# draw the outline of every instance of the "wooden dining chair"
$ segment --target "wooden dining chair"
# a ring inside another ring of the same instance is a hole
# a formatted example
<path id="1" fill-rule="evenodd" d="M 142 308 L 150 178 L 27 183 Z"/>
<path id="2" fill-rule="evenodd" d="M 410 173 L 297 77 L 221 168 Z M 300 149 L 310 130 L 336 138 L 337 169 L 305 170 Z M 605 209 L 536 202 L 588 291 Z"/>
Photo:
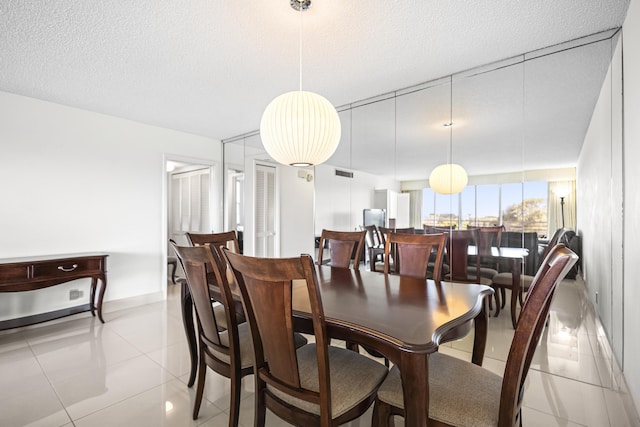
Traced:
<path id="1" fill-rule="evenodd" d="M 365 241 L 367 248 L 368 257 L 369 261 L 369 267 L 370 271 L 376 271 L 376 262 L 380 261 L 384 262 L 384 244 L 383 244 L 376 225 L 372 225 L 360 226 L 360 228 L 366 232 Z"/>
<path id="2" fill-rule="evenodd" d="M 525 302 L 514 335 L 502 377 L 474 364 L 440 353 L 433 353 L 429 358 L 429 405 L 428 412 L 430 422 L 440 426 L 452 426 L 513 427 L 522 425 L 521 409 L 525 380 L 538 342 L 542 334 L 554 292 L 558 284 L 578 259 L 577 255 L 563 245 L 557 245 L 550 251 L 532 284 L 529 296 Z M 404 399 L 399 368 L 393 367 L 378 392 L 373 415 L 373 426 L 384 427 L 391 425 L 392 415 L 404 416 Z"/>
<path id="3" fill-rule="evenodd" d="M 327 230 L 323 229 L 319 240 L 318 265 L 326 263 L 332 267 L 349 268 L 353 260 L 353 268 L 358 270 L 360 265 L 360 261 L 363 251 L 366 231 L 355 231 L 351 232 Z M 329 248 L 329 259 L 325 261 L 323 258 L 325 244 Z"/>
<path id="4" fill-rule="evenodd" d="M 186 235 L 191 246 L 197 246 L 209 243 L 215 248 L 218 248 L 223 245 L 238 253 L 240 252 L 238 240 L 236 232 L 234 230 L 225 232 L 203 234 L 191 233 L 187 232 Z"/>
<path id="5" fill-rule="evenodd" d="M 411 234 L 389 233 L 385 247 L 385 256 L 384 273 L 387 274 L 391 272 L 391 256 L 392 246 L 395 245 L 396 255 L 394 259 L 394 273 L 404 276 L 423 278 L 427 278 L 430 273 L 432 279 L 438 281 L 442 278 L 441 274 L 442 268 L 446 234 L 442 233 L 438 234 Z M 435 258 L 429 271 L 429 265 L 432 254 L 435 254 Z"/>
<path id="6" fill-rule="evenodd" d="M 246 322 L 239 325 L 235 313 L 235 305 L 226 276 L 226 264 L 222 262 L 217 251 L 207 244 L 203 246 L 185 247 L 174 246 L 175 251 L 185 271 L 187 282 L 195 307 L 198 328 L 198 359 L 197 382 L 193 413 L 193 420 L 197 419 L 203 396 L 207 367 L 231 380 L 231 398 L 229 416 L 229 426 L 234 427 L 238 425 L 241 383 L 242 377 L 253 373 L 253 356 L 249 328 Z M 219 300 L 223 306 L 226 323 L 224 329 L 218 324 L 219 314 L 214 312 L 208 279 L 211 271 L 216 277 L 216 282 L 220 290 Z"/>
<path id="7" fill-rule="evenodd" d="M 447 234 L 447 240 L 445 246 L 445 258 L 449 266 L 450 272 L 445 278 L 447 280 L 466 283 L 478 283 L 486 285 L 491 285 L 491 279 L 482 276 L 479 260 L 476 256 L 471 261 L 469 255 L 469 246 L 473 245 L 477 246 L 478 236 L 478 231 L 473 229 L 467 230 L 459 230 L 437 229 Z"/>
<path id="8" fill-rule="evenodd" d="M 255 413 L 255 427 L 264 426 L 267 407 L 279 417 L 292 424 L 302 426 L 335 426 L 359 417 L 364 414 L 374 401 L 377 389 L 388 371 L 384 366 L 364 356 L 346 349 L 329 346 L 316 270 L 310 255 L 303 255 L 297 258 L 256 258 L 223 251 L 233 271 L 241 293 L 253 341 L 254 357 L 256 362 Z M 316 343 L 306 345 L 296 350 L 293 341 L 293 287 L 296 280 L 305 281 L 299 284 L 307 295 Z"/>
<path id="9" fill-rule="evenodd" d="M 187 240 L 191 246 L 201 246 L 209 244 L 212 249 L 219 252 L 220 247 L 224 246 L 235 252 L 239 252 L 239 246 L 237 236 L 235 230 L 226 232 L 202 234 L 192 233 L 186 233 Z M 219 327 L 223 328 L 227 328 L 226 318 L 223 307 L 218 305 L 213 307 L 217 317 Z M 208 266 L 208 278 L 209 284 L 217 285 L 217 278 L 213 271 Z M 241 309 L 236 309 L 236 315 L 239 323 L 245 322 L 244 315 Z M 226 273 L 226 266 L 224 272 Z"/>
<path id="10" fill-rule="evenodd" d="M 492 278 L 492 286 L 496 292 L 496 294 L 500 293 L 501 306 L 503 309 L 506 301 L 505 289 L 513 290 L 513 274 L 510 272 L 500 272 Z M 558 228 L 552 236 L 542 255 L 542 259 L 544 259 L 552 248 L 559 243 L 563 235 L 564 235 L 568 229 Z M 523 294 L 528 291 L 533 281 L 534 276 L 525 274 L 521 274 L 520 279 L 520 293 L 518 297 L 521 307 L 523 303 Z"/>
<path id="11" fill-rule="evenodd" d="M 388 237 L 390 233 L 407 234 L 415 234 L 415 227 L 399 228 L 378 227 L 379 233 L 383 247 L 386 247 L 386 242 Z M 392 244 L 390 252 L 391 260 L 394 260 L 396 249 L 395 244 Z M 389 256 L 385 256 L 385 263 L 388 257 Z"/>

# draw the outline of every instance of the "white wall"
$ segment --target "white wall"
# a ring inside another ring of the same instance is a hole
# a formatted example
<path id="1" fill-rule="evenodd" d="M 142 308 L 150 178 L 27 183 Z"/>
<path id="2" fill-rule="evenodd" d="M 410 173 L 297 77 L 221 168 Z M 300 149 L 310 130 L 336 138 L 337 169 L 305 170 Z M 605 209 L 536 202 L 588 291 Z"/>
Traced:
<path id="1" fill-rule="evenodd" d="M 594 305 L 619 364 L 622 364 L 621 296 L 622 292 L 622 204 L 621 172 L 622 159 L 621 154 L 622 140 L 620 135 L 622 103 L 619 87 L 615 89 L 614 82 L 621 81 L 620 48 L 614 56 L 602 86 L 599 99 L 596 105 L 580 156 L 577 169 L 577 210 L 578 214 L 577 231 L 581 235 L 583 244 L 582 257 L 583 275 L 590 299 Z M 612 55 L 615 47 L 612 40 Z"/>
<path id="2" fill-rule="evenodd" d="M 624 240 L 625 255 L 624 270 L 624 350 L 623 355 L 624 365 L 624 374 L 637 408 L 640 408 L 640 339 L 638 339 L 638 330 L 640 326 L 640 311 L 637 306 L 640 299 L 640 261 L 640 222 L 637 218 L 640 214 L 640 195 L 637 186 L 640 181 L 640 169 L 638 165 L 640 157 L 640 6 L 637 1 L 631 1 L 623 28 L 624 84 L 624 178 L 625 193 Z"/>
<path id="3" fill-rule="evenodd" d="M 0 129 L 0 181 L 2 185 L 2 207 L 0 211 L 0 258 L 93 251 L 107 251 L 107 289 L 104 301 L 163 292 L 166 282 L 164 275 L 166 248 L 166 202 L 163 185 L 166 180 L 164 157 L 198 159 L 221 165 L 221 147 L 218 141 L 6 93 L 0 92 L 0 107 L 2 122 Z M 86 283 L 73 282 L 67 285 L 26 293 L 3 294 L 0 300 L 0 320 L 17 316 L 64 308 L 88 302 L 88 291 L 81 300 L 69 301 L 68 290 L 72 288 L 86 289 Z"/>
<path id="4" fill-rule="evenodd" d="M 381 177 L 358 171 L 342 169 L 354 173 L 353 179 L 335 175 L 335 166 L 323 164 L 315 167 L 315 234 L 319 236 L 323 228 L 332 230 L 345 231 L 359 230 L 359 225 L 362 225 L 363 217 L 363 209 L 374 208 L 374 189 L 388 189 L 398 192 L 400 191 L 400 183 L 390 178 Z"/>

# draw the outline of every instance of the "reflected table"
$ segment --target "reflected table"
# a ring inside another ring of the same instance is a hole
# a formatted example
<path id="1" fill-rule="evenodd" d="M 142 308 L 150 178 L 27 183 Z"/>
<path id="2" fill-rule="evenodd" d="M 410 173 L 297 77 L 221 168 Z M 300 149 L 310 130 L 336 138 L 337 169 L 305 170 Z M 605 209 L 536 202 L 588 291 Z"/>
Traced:
<path id="1" fill-rule="evenodd" d="M 489 258 L 497 261 L 504 260 L 511 262 L 512 280 L 512 285 L 510 309 L 512 324 L 515 330 L 517 321 L 516 311 L 519 297 L 522 291 L 521 286 L 521 265 L 524 260 L 529 254 L 529 250 L 525 248 L 501 247 L 492 247 L 490 252 L 480 254 L 481 258 Z M 468 255 L 477 255 L 477 250 L 476 246 L 469 246 Z M 495 315 L 496 318 L 500 311 L 500 306 L 497 304 Z"/>
<path id="2" fill-rule="evenodd" d="M 405 399 L 405 426 L 426 426 L 428 417 L 428 356 L 437 350 L 441 343 L 463 337 L 474 327 L 474 342 L 472 362 L 481 365 L 485 350 L 488 318 L 488 297 L 494 292 L 490 287 L 476 284 L 461 284 L 403 277 L 372 272 L 319 266 L 317 272 L 328 335 L 333 338 L 352 341 L 372 348 L 380 352 L 400 368 Z M 296 330 L 308 333 L 312 331 L 310 307 L 305 282 L 293 282 L 293 306 Z M 187 286 L 183 281 L 183 313 L 192 361 L 191 378 L 195 379 L 197 357 L 191 300 Z"/>

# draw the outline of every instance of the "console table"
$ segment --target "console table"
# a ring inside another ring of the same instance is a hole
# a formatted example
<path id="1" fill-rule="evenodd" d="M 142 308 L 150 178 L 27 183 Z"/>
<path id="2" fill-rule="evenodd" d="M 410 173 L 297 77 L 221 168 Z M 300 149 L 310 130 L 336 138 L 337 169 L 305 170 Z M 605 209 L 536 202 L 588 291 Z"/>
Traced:
<path id="1" fill-rule="evenodd" d="M 63 309 L 19 318 L 0 321 L 0 330 L 13 328 L 42 322 L 90 310 L 93 316 L 97 315 L 100 321 L 104 323 L 102 315 L 102 302 L 106 287 L 106 253 L 77 253 L 70 254 L 0 259 L 0 292 L 18 292 L 36 290 L 53 286 L 79 279 L 91 278 L 90 298 L 88 304 Z M 98 280 L 102 282 L 98 293 Z"/>

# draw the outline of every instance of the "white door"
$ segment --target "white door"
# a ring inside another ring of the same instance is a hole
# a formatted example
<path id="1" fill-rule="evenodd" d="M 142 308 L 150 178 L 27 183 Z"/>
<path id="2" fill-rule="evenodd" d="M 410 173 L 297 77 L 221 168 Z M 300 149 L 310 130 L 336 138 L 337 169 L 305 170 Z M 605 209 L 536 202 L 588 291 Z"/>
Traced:
<path id="1" fill-rule="evenodd" d="M 174 240 L 180 245 L 188 245 L 185 232 L 198 233 L 212 233 L 210 209 L 210 194 L 211 172 L 209 168 L 183 172 L 179 172 L 171 174 L 170 201 L 170 238 Z"/>
<path id="2" fill-rule="evenodd" d="M 277 257 L 276 238 L 276 226 L 277 222 L 276 201 L 276 167 L 256 164 L 255 168 L 255 256 L 260 257 Z"/>

